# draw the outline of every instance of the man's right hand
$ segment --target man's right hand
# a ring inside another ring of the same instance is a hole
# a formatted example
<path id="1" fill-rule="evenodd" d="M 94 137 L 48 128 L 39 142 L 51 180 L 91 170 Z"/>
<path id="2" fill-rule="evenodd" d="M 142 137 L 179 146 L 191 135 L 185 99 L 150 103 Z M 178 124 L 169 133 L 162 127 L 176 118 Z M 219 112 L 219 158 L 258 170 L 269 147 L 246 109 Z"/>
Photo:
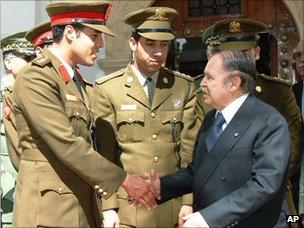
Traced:
<path id="1" fill-rule="evenodd" d="M 183 225 L 184 222 L 183 217 L 184 217 L 189 214 L 193 213 L 193 208 L 192 206 L 184 205 L 181 208 L 178 216 L 179 220 L 179 226 Z"/>
<path id="2" fill-rule="evenodd" d="M 135 175 L 127 174 L 126 178 L 122 185 L 123 188 L 125 189 L 129 196 L 131 201 L 140 203 L 144 206 L 149 210 L 156 207 L 157 205 L 155 198 L 158 196 L 155 193 L 150 190 L 149 185 L 144 177 L 137 175 Z"/>

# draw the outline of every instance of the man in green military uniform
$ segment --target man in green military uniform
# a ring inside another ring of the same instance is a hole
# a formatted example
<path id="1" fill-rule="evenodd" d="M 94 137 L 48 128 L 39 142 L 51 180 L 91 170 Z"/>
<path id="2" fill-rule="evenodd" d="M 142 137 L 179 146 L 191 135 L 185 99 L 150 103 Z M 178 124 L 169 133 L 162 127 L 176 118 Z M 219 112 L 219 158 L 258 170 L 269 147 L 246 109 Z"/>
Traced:
<path id="1" fill-rule="evenodd" d="M 1 219 L 1 224 L 4 228 L 12 223 L 12 215 L 14 200 L 14 195 L 15 185 L 17 178 L 17 173 L 16 171 L 20 161 L 21 152 L 18 146 L 18 136 L 14 126 L 14 120 L 9 103 L 14 82 L 17 75 L 21 68 L 25 66 L 29 60 L 35 56 L 34 50 L 32 46 L 25 38 L 25 32 L 20 32 L 13 34 L 6 37 L 1 40 L 1 51 L 2 49 L 4 67 L 6 74 L 1 79 L 1 153 L 1 210 L 2 214 Z"/>
<path id="2" fill-rule="evenodd" d="M 41 56 L 35 59 L 20 71 L 16 80 L 13 93 L 13 112 L 16 119 L 19 141 L 22 151 L 22 157 L 19 167 L 19 176 L 16 189 L 16 198 L 13 221 L 14 227 L 102 227 L 102 207 L 100 197 L 109 198 L 121 184 L 131 197 L 148 207 L 155 206 L 154 194 L 150 192 L 145 179 L 141 177 L 128 174 L 123 170 L 100 155 L 92 146 L 92 129 L 94 125 L 91 106 L 88 93 L 92 85 L 82 79 L 77 69 L 78 64 L 92 66 L 97 58 L 99 49 L 104 46 L 102 33 L 114 36 L 110 29 L 106 27 L 107 11 L 110 4 L 104 1 L 74 1 L 56 2 L 47 5 L 47 12 L 51 18 L 51 25 L 53 29 L 53 44 L 48 48 L 44 49 Z"/>
<path id="3" fill-rule="evenodd" d="M 186 166 L 192 159 L 192 152 L 197 131 L 196 125 L 195 106 L 196 101 L 194 92 L 195 88 L 192 78 L 178 72 L 172 71 L 164 67 L 169 49 L 170 42 L 174 37 L 170 22 L 179 14 L 174 9 L 165 7 L 151 7 L 131 13 L 125 17 L 125 23 L 132 25 L 132 36 L 129 41 L 133 56 L 133 61 L 125 68 L 97 81 L 94 91 L 94 103 L 97 137 L 97 147 L 108 154 L 102 154 L 122 166 L 127 172 L 144 175 L 153 170 L 160 176 L 171 174 L 178 170 L 180 166 Z M 178 214 L 182 203 L 182 199 L 175 199 L 157 207 L 154 211 L 149 211 L 141 206 L 134 206 L 128 202 L 128 194 L 120 187 L 116 196 L 104 202 L 106 211 L 104 213 L 106 225 L 111 227 L 120 225 L 130 227 L 174 227 L 177 223 Z M 112 140 L 110 133 L 117 138 Z"/>
<path id="4" fill-rule="evenodd" d="M 288 123 L 292 141 L 293 151 L 290 162 L 290 175 L 292 176 L 295 172 L 302 154 L 302 145 L 303 145 L 301 133 L 300 113 L 296 103 L 296 101 L 292 91 L 291 85 L 288 81 L 273 77 L 267 76 L 263 74 L 257 74 L 256 85 L 256 96 L 260 99 L 276 108 L 285 118 Z M 255 60 L 259 60 L 259 55 L 260 49 L 257 43 L 258 39 L 258 33 L 266 31 L 267 27 L 264 23 L 247 19 L 240 18 L 236 19 L 230 19 L 219 21 L 213 25 L 213 36 L 219 35 L 219 44 L 216 44 L 220 50 L 240 50 L 248 52 Z M 290 187 L 287 191 L 287 200 L 290 213 L 296 214 L 291 195 L 291 190 Z"/>

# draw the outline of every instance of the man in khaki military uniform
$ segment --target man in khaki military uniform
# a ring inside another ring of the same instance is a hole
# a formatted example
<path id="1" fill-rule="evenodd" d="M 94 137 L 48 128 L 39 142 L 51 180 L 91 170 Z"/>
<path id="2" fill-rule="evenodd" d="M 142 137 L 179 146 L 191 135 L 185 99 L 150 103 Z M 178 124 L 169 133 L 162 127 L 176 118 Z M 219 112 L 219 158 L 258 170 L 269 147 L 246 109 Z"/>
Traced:
<path id="1" fill-rule="evenodd" d="M 1 40 L 1 51 L 2 49 L 4 67 L 6 74 L 1 79 L 1 153 L 1 216 L 1 227 L 11 226 L 12 220 L 15 186 L 17 178 L 17 173 L 16 171 L 20 161 L 21 150 L 18 146 L 18 139 L 13 115 L 12 115 L 9 103 L 14 82 L 17 75 L 21 68 L 26 65 L 29 60 L 36 55 L 35 54 L 32 45 L 24 39 L 25 32 L 20 32 L 13 34 L 6 37 Z"/>
<path id="2" fill-rule="evenodd" d="M 28 41 L 32 43 L 36 52 L 37 56 L 41 54 L 43 50 L 44 47 L 46 47 L 50 46 L 53 42 L 53 34 L 51 30 L 51 25 L 49 20 L 46 20 L 39 23 L 27 31 L 25 37 Z"/>
<path id="3" fill-rule="evenodd" d="M 13 110 L 16 120 L 20 145 L 22 149 L 22 158 L 19 168 L 19 177 L 17 185 L 13 226 L 18 227 L 97 227 L 102 226 L 102 207 L 100 197 L 109 198 L 122 184 L 131 197 L 147 206 L 154 207 L 154 195 L 148 191 L 147 183 L 143 178 L 129 174 L 104 158 L 92 148 L 92 142 L 91 133 L 93 125 L 91 105 L 89 101 L 87 92 L 91 85 L 82 79 L 77 70 L 77 64 L 92 66 L 97 58 L 99 49 L 103 47 L 102 33 L 114 35 L 106 26 L 106 12 L 110 4 L 104 1 L 88 2 L 57 2 L 48 4 L 46 9 L 51 19 L 51 25 L 53 29 L 53 44 L 48 48 L 43 50 L 42 55 L 23 68 L 17 78 L 13 95 Z"/>
<path id="4" fill-rule="evenodd" d="M 175 38 L 170 23 L 178 13 L 173 9 L 165 7 L 160 8 L 152 7 L 130 13 L 125 18 L 125 23 L 132 25 L 132 36 L 129 41 L 133 56 L 133 61 L 125 68 L 97 81 L 94 91 L 94 103 L 98 148 L 107 153 L 102 155 L 121 165 L 126 172 L 144 175 L 149 174 L 152 169 L 160 176 L 174 173 L 181 166 L 187 165 L 192 159 L 192 152 L 197 131 L 195 124 L 196 120 L 195 109 L 195 87 L 192 78 L 178 72 L 172 71 L 164 67 L 171 40 Z M 177 223 L 178 214 L 182 203 L 181 198 L 172 200 L 152 211 L 147 210 L 140 205 L 136 207 L 128 202 L 128 194 L 120 187 L 116 196 L 104 202 L 105 220 L 108 226 L 118 226 L 119 222 L 122 226 L 133 227 L 174 227 Z M 112 141 L 112 135 L 116 136 L 116 140 Z M 114 210 L 118 211 L 118 216 Z"/>
<path id="5" fill-rule="evenodd" d="M 290 83 L 284 80 L 262 74 L 257 74 L 256 85 L 256 96 L 260 99 L 276 108 L 285 118 L 289 125 L 289 129 L 292 141 L 293 151 L 290 162 L 290 176 L 294 174 L 300 159 L 302 152 L 302 145 L 303 145 L 301 133 L 300 114 L 294 95 L 293 95 Z M 217 42 L 213 48 L 223 50 L 240 50 L 248 52 L 255 60 L 259 60 L 259 53 L 260 49 L 257 43 L 258 37 L 258 33 L 266 31 L 267 27 L 264 23 L 247 19 L 240 18 L 236 19 L 230 19 L 219 21 L 213 25 L 213 29 L 212 36 L 218 36 L 219 45 Z M 287 203 L 291 214 L 297 214 L 293 205 L 292 197 L 290 186 L 287 192 Z M 207 35 L 203 36 L 203 40 L 205 39 L 207 43 L 214 38 Z M 208 45 L 213 45 L 212 42 Z"/>

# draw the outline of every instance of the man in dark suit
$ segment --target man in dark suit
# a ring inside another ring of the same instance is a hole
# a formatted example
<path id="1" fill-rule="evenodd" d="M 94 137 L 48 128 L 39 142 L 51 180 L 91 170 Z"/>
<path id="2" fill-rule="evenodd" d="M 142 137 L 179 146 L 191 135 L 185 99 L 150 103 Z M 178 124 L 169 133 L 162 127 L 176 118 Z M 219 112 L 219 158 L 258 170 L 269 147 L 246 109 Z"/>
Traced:
<path id="1" fill-rule="evenodd" d="M 185 216 L 182 226 L 187 227 L 263 227 L 288 226 L 285 222 L 285 216 L 281 210 L 287 181 L 287 171 L 291 148 L 290 138 L 286 121 L 278 111 L 255 97 L 253 92 L 254 88 L 255 69 L 253 61 L 247 54 L 239 51 L 224 51 L 213 56 L 209 61 L 205 69 L 205 76 L 202 82 L 203 96 L 206 103 L 211 105 L 216 109 L 208 114 L 197 138 L 193 162 L 186 168 L 179 170 L 177 173 L 160 178 L 152 175 L 150 187 L 161 193 L 161 203 L 178 196 L 192 192 L 194 196 L 194 212 Z M 257 112 L 264 115 L 256 115 Z"/>

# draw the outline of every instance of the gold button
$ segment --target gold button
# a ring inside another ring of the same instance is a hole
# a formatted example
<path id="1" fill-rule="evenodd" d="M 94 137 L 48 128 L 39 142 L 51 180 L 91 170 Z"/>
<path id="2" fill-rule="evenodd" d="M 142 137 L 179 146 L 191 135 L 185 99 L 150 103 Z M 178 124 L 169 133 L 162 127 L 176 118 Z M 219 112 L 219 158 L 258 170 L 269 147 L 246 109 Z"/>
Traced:
<path id="1" fill-rule="evenodd" d="M 177 120 L 176 117 L 173 117 L 173 121 L 176 121 Z"/>
<path id="2" fill-rule="evenodd" d="M 153 118 L 156 116 L 154 112 L 152 112 L 151 115 L 152 119 Z"/>
<path id="3" fill-rule="evenodd" d="M 103 189 L 100 188 L 98 191 L 99 193 L 103 193 Z"/>
<path id="4" fill-rule="evenodd" d="M 91 112 L 94 113 L 94 109 L 92 107 Z"/>
<path id="5" fill-rule="evenodd" d="M 58 187 L 58 191 L 61 192 L 63 191 L 63 188 L 62 187 Z"/>
<path id="6" fill-rule="evenodd" d="M 154 162 L 158 162 L 159 161 L 159 157 L 155 156 L 154 158 Z"/>
<path id="7" fill-rule="evenodd" d="M 153 134 L 152 136 L 153 140 L 156 140 L 157 139 L 157 135 Z"/>
<path id="8" fill-rule="evenodd" d="M 133 119 L 132 118 L 128 118 L 128 122 L 132 122 Z"/>
<path id="9" fill-rule="evenodd" d="M 101 193 L 104 195 L 102 196 L 107 196 L 108 193 L 106 192 Z"/>
<path id="10" fill-rule="evenodd" d="M 99 185 L 95 185 L 95 189 L 97 190 L 101 187 Z"/>
<path id="11" fill-rule="evenodd" d="M 80 113 L 78 112 L 76 112 L 76 116 L 79 117 L 80 115 Z"/>

